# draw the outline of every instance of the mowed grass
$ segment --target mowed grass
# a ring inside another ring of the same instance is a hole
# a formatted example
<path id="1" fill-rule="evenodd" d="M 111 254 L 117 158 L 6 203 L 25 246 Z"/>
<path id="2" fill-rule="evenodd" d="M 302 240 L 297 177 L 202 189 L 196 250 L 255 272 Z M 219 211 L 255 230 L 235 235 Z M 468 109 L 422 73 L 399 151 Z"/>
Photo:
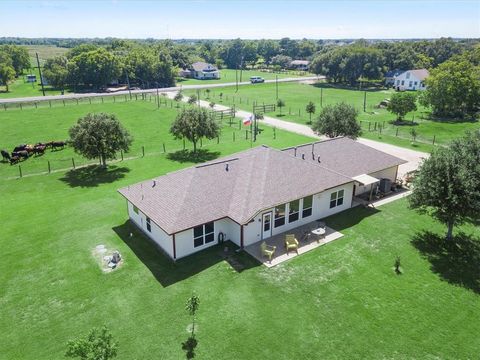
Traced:
<path id="1" fill-rule="evenodd" d="M 204 85 L 207 84 L 224 83 L 237 82 L 237 78 L 239 82 L 249 82 L 251 76 L 258 76 L 262 77 L 266 80 L 275 80 L 278 76 L 278 79 L 287 78 L 307 76 L 313 76 L 313 74 L 305 72 L 297 71 L 290 71 L 282 73 L 276 73 L 264 71 L 256 70 L 244 70 L 241 72 L 234 69 L 220 69 L 220 79 L 210 80 L 187 79 L 181 78 L 177 78 L 177 85 L 195 85 L 200 84 Z"/>
<path id="2" fill-rule="evenodd" d="M 175 138 L 168 132 L 172 121 L 178 113 L 177 104 L 170 101 L 158 108 L 154 101 L 130 100 L 125 102 L 124 97 L 117 97 L 115 104 L 112 97 L 106 97 L 104 103 L 99 103 L 100 99 L 95 99 L 96 103 L 89 104 L 88 100 L 83 104 L 68 103 L 64 107 L 61 102 L 53 103 L 52 108 L 46 103 L 42 103 L 40 108 L 9 109 L 0 113 L 0 148 L 10 152 L 19 144 L 32 144 L 57 140 L 63 141 L 68 139 L 68 129 L 81 117 L 90 112 L 104 112 L 116 114 L 122 123 L 130 132 L 134 140 L 129 153 L 124 154 L 124 158 L 141 157 L 145 153 L 145 157 L 164 155 L 164 150 L 169 153 L 183 149 L 183 141 Z M 67 147 L 63 150 L 52 151 L 48 149 L 43 156 L 34 156 L 20 163 L 22 175 L 34 174 L 48 171 L 48 162 L 52 171 L 66 169 L 92 163 L 97 163 L 97 160 L 88 160 L 75 153 L 71 147 Z M 221 133 L 218 139 L 204 140 L 198 145 L 216 144 L 218 148 L 231 147 L 232 151 L 251 146 L 250 135 L 246 138 L 245 130 L 249 127 L 239 126 L 239 119 L 234 119 L 231 127 L 228 120 L 224 120 Z M 257 144 L 266 144 L 278 147 L 296 145 L 299 141 L 304 143 L 312 140 L 307 137 L 299 136 L 283 131 L 274 130 L 266 125 L 257 140 Z M 18 165 L 10 165 L 3 163 L 0 167 L 0 178 L 15 177 L 20 175 Z M 186 141 L 185 148 L 192 149 L 192 144 Z M 117 160 L 121 159 L 120 153 Z"/>
<path id="3" fill-rule="evenodd" d="M 312 117 L 312 121 L 319 114 L 323 106 L 343 102 L 349 103 L 358 109 L 364 137 L 420 150 L 431 151 L 434 138 L 435 144 L 446 145 L 454 138 L 460 136 L 467 130 L 480 129 L 480 123 L 476 121 L 428 120 L 428 110 L 420 105 L 416 112 L 409 113 L 405 119 L 414 121 L 414 125 L 408 124 L 396 126 L 390 123 L 397 117 L 385 109 L 376 107 L 383 99 L 390 98 L 393 93 L 393 90 L 380 90 L 366 91 L 366 111 L 363 110 L 365 91 L 360 90 L 336 88 L 329 84 L 321 83 L 314 84 L 296 83 L 278 83 L 278 97 L 284 101 L 286 106 L 266 115 L 277 117 L 285 120 L 309 125 L 310 117 L 304 109 L 310 100 L 316 105 L 316 112 Z M 217 103 L 242 109 L 252 112 L 254 100 L 258 104 L 276 104 L 276 84 L 256 84 L 239 87 L 238 93 L 234 88 L 229 87 L 212 89 L 209 95 L 205 91 L 201 91 L 201 97 Z M 417 133 L 416 141 L 412 146 L 412 138 L 410 131 L 413 127 Z M 185 91 L 186 96 L 197 92 L 194 91 Z M 224 93 L 221 99 L 219 93 Z"/>
<path id="4" fill-rule="evenodd" d="M 408 359 L 415 358 L 472 359 L 477 357 L 480 322 L 478 290 L 461 271 L 453 275 L 445 255 L 432 263 L 411 243 L 417 234 L 426 229 L 442 235 L 446 229 L 426 216 L 420 216 L 408 209 L 405 199 L 373 210 L 356 208 L 327 219 L 327 223 L 344 234 L 343 238 L 271 269 L 261 266 L 246 254 L 233 255 L 245 268 L 237 273 L 223 258 L 223 248 L 216 247 L 174 263 L 167 259 L 129 223 L 124 199 L 116 192 L 118 188 L 190 165 L 171 160 L 165 155 L 159 154 L 117 163 L 106 172 L 64 172 L 0 181 L 1 237 L 2 260 L 0 264 L 0 309 L 1 357 L 7 359 L 63 359 L 67 340 L 87 333 L 91 327 L 106 324 L 119 344 L 119 359 L 184 359 L 181 345 L 188 337 L 187 327 L 191 320 L 184 310 L 185 300 L 195 291 L 201 302 L 197 323 L 197 359 L 329 358 Z M 20 110 L 8 119 L 2 118 L 0 136 L 1 143 L 7 143 L 14 134 L 48 138 L 52 133 L 61 138 L 78 115 L 91 111 L 115 112 L 140 143 L 153 143 L 158 136 L 163 142 L 165 130 L 175 114 L 174 110 L 162 108 L 158 111 L 152 103 L 128 103 L 81 105 L 56 109 Z M 98 243 L 119 250 L 124 258 L 124 265 L 110 274 L 103 274 L 91 253 Z M 228 143 L 210 143 L 205 149 L 220 156 L 249 148 L 248 140 Z M 261 142 L 280 147 L 306 142 L 307 138 L 277 131 L 277 139 L 268 138 L 264 130 Z M 403 275 L 396 275 L 392 269 L 395 256 L 401 256 Z M 479 228 L 465 226 L 461 230 L 479 237 Z M 465 286 L 459 286 L 463 275 Z"/>

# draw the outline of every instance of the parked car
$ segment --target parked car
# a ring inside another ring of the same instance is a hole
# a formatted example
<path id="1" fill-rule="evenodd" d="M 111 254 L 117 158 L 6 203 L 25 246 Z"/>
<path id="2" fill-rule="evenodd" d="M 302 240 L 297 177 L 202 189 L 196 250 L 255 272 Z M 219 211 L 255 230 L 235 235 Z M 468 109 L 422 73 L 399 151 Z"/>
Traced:
<path id="1" fill-rule="evenodd" d="M 259 76 L 252 76 L 251 78 L 250 76 L 250 81 L 252 84 L 257 83 L 262 83 L 266 80 L 265 79 Z"/>

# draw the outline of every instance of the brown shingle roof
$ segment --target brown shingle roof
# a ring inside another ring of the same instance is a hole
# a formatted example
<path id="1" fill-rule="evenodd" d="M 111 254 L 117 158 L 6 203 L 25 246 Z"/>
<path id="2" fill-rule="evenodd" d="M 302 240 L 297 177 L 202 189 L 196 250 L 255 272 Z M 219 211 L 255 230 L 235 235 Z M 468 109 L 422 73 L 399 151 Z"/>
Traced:
<path id="1" fill-rule="evenodd" d="M 352 182 L 351 178 L 282 151 L 263 146 L 255 148 L 215 161 L 170 173 L 152 180 L 146 181 L 120 189 L 119 192 L 169 234 L 175 233 L 219 218 L 228 217 L 240 224 L 246 223 L 260 210 L 319 192 L 343 184 Z"/>
<path id="2" fill-rule="evenodd" d="M 191 67 L 192 67 L 194 71 L 206 71 L 204 70 L 211 71 L 216 71 L 218 70 L 217 67 L 211 64 L 204 62 L 196 62 L 194 63 L 193 63 Z"/>
<path id="3" fill-rule="evenodd" d="M 382 170 L 391 167 L 406 163 L 406 161 L 345 137 L 341 137 L 304 145 L 296 147 L 296 153 L 298 158 L 305 154 L 305 158 L 311 162 L 318 164 L 318 157 L 320 156 L 320 164 L 328 169 L 332 169 L 351 178 L 363 174 L 367 174 Z M 295 147 L 293 147 L 283 150 L 291 155 L 295 155 Z M 312 156 L 312 150 L 315 157 L 314 160 Z"/>

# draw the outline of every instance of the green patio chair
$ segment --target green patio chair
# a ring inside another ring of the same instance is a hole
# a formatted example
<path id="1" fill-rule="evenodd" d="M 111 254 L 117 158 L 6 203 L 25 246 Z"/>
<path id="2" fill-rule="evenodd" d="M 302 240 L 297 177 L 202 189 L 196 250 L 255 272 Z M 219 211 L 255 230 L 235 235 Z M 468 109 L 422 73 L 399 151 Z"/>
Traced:
<path id="1" fill-rule="evenodd" d="M 287 253 L 287 256 L 290 250 L 295 250 L 298 255 L 298 247 L 299 243 L 294 234 L 286 234 L 285 237 L 285 245 Z"/>
<path id="2" fill-rule="evenodd" d="M 276 248 L 276 246 L 273 246 L 267 245 L 265 241 L 263 241 L 260 246 L 261 248 L 262 256 L 267 256 L 269 259 L 270 264 L 271 262 L 271 260 L 275 252 Z"/>

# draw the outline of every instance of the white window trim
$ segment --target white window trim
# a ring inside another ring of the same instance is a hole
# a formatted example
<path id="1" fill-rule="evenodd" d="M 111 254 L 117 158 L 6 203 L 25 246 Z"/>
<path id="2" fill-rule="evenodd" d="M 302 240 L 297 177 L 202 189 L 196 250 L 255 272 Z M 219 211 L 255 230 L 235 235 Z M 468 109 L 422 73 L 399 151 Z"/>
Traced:
<path id="1" fill-rule="evenodd" d="M 344 203 L 345 192 L 344 189 L 340 189 L 330 194 L 330 198 L 329 205 L 330 209 L 340 206 L 342 206 Z M 342 203 L 340 204 L 338 204 L 340 198 L 341 200 L 342 198 Z M 342 192 L 342 196 L 340 197 L 339 198 L 339 193 Z M 335 205 L 333 206 L 332 207 L 332 202 L 335 201 Z M 336 198 L 332 199 L 332 195 L 334 195 L 335 193 L 335 197 Z"/>
<path id="2" fill-rule="evenodd" d="M 206 233 L 206 229 L 205 227 L 207 223 L 197 226 L 192 229 L 194 235 L 195 230 L 194 229 L 201 226 L 202 228 L 202 235 L 197 237 L 193 236 L 193 244 L 194 248 L 199 248 L 203 246 L 211 244 L 215 242 L 215 238 L 213 241 L 207 242 L 205 240 L 206 236 L 215 233 L 215 224 L 214 222 L 210 222 L 213 224 L 213 228 L 212 232 Z M 195 240 L 202 238 L 202 244 L 197 246 L 195 246 Z"/>

